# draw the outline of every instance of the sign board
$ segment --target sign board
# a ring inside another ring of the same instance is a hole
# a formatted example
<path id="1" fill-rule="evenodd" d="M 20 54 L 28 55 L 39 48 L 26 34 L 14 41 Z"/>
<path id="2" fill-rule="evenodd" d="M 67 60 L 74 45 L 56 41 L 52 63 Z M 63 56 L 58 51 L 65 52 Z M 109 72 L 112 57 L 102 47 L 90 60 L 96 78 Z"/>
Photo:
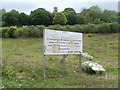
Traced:
<path id="1" fill-rule="evenodd" d="M 47 55 L 53 55 L 68 54 L 81 54 L 82 52 L 82 33 L 69 32 L 65 31 L 60 31 L 45 29 L 44 32 L 44 54 Z"/>

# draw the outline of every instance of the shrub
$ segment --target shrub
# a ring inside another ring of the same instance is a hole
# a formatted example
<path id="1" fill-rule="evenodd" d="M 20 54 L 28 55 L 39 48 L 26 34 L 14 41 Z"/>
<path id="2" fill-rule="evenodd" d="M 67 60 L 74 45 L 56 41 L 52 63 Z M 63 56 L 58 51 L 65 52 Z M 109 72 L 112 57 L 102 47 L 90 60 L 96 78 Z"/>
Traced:
<path id="1" fill-rule="evenodd" d="M 41 25 L 34 26 L 32 25 L 30 26 L 26 26 L 28 27 L 23 28 L 22 35 L 22 37 L 28 37 L 26 38 L 30 37 L 34 37 L 32 38 L 38 37 L 42 37 L 43 35 L 43 30 L 45 27 Z"/>
<path id="2" fill-rule="evenodd" d="M 117 33 L 118 31 L 118 24 L 116 23 L 111 23 L 109 24 L 111 32 L 112 33 Z"/>
<path id="3" fill-rule="evenodd" d="M 60 30 L 62 29 L 62 26 L 58 24 L 56 25 L 51 25 L 45 28 L 47 28 L 47 29 Z"/>
<path id="4" fill-rule="evenodd" d="M 80 24 L 76 25 L 51 25 L 46 27 L 42 25 L 32 26 L 34 25 L 29 26 L 15 27 L 16 26 L 6 27 L 0 28 L 0 36 L 2 35 L 3 38 L 14 38 L 23 37 L 30 38 L 28 37 L 36 38 L 43 37 L 43 31 L 45 28 L 48 29 L 58 30 L 67 31 L 75 32 L 86 33 L 118 33 L 119 31 L 120 24 L 116 23 L 104 23 L 102 24 L 95 24 L 79 25 Z"/>
<path id="5" fill-rule="evenodd" d="M 9 30 L 9 37 L 12 38 L 18 38 L 19 36 L 19 32 L 17 31 L 17 27 L 13 26 L 11 26 Z"/>
<path id="6" fill-rule="evenodd" d="M 98 28 L 100 34 L 101 33 L 111 33 L 110 26 L 109 25 L 105 23 L 106 24 L 100 24 Z"/>
<path id="7" fill-rule="evenodd" d="M 7 27 L 8 28 L 0 28 L 1 34 L 3 39 L 4 38 L 9 38 L 9 30 L 11 30 Z"/>

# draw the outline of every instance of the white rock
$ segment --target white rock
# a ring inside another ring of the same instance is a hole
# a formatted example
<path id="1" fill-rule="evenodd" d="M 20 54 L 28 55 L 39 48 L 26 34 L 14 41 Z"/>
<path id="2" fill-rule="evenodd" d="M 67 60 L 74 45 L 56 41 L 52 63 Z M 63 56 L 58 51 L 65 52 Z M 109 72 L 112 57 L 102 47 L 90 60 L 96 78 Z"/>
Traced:
<path id="1" fill-rule="evenodd" d="M 93 69 L 91 70 L 98 71 L 106 71 L 103 67 L 102 65 L 101 67 L 101 65 L 91 61 L 87 61 L 82 63 L 82 67 L 83 69 L 87 66 L 91 67 Z"/>
<path id="2" fill-rule="evenodd" d="M 93 57 L 91 56 L 87 53 L 81 53 L 81 56 L 84 58 L 91 60 L 93 60 Z"/>

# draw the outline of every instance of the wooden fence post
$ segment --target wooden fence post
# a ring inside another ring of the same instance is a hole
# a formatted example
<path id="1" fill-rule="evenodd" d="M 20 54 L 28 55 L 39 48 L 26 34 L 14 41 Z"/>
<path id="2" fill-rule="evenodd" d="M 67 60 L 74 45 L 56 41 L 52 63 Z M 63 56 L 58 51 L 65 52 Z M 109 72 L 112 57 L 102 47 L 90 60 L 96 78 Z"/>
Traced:
<path id="1" fill-rule="evenodd" d="M 79 73 L 82 73 L 82 68 L 81 63 L 82 57 L 80 53 L 79 58 Z"/>

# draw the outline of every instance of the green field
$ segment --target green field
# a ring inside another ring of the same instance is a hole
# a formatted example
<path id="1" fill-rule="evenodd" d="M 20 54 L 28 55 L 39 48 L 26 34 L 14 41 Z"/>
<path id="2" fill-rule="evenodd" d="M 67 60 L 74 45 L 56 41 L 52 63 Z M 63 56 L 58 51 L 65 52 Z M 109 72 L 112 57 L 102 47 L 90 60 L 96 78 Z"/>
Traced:
<path id="1" fill-rule="evenodd" d="M 3 39 L 2 42 L 2 46 L 3 52 L 2 50 L 3 57 L 2 59 L 4 67 L 3 70 L 3 83 L 4 87 L 9 88 L 117 88 L 118 86 L 118 34 L 84 34 L 83 37 L 83 51 L 88 53 L 94 57 L 93 63 L 94 62 L 100 64 L 106 69 L 107 73 L 107 79 L 104 74 L 100 75 L 99 74 L 93 75 L 89 75 L 84 72 L 81 74 L 74 71 L 78 71 L 78 56 L 76 55 L 69 55 L 66 59 L 66 71 L 67 71 L 65 76 L 62 75 L 62 63 L 61 65 L 60 61 L 62 58 L 62 56 L 46 56 L 46 67 L 47 73 L 46 71 L 47 76 L 47 80 L 43 81 L 42 70 L 42 60 L 43 56 L 42 47 L 42 37 L 41 39 L 35 38 L 30 38 L 26 39 L 22 38 L 16 39 Z M 82 62 L 86 61 L 86 59 L 82 59 Z"/>

